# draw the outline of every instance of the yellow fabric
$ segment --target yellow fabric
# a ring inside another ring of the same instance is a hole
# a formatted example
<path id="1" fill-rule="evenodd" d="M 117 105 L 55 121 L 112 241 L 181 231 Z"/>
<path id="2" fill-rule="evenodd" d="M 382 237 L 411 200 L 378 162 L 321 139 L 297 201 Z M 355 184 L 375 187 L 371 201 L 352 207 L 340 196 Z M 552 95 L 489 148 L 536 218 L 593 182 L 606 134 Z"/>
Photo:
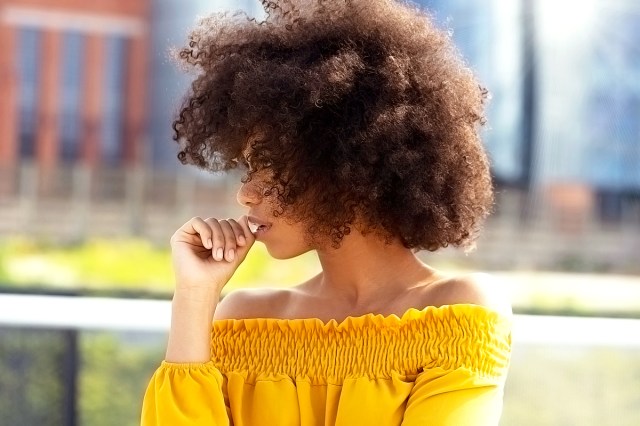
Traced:
<path id="1" fill-rule="evenodd" d="M 408 310 L 402 317 L 370 314 L 324 323 L 318 319 L 255 319 L 214 321 L 212 336 L 212 360 L 202 364 L 174 364 L 163 362 L 150 381 L 143 404 L 142 426 L 213 425 L 253 426 L 258 425 L 342 425 L 347 426 L 368 425 L 429 425 L 474 426 L 497 425 L 501 414 L 504 381 L 506 377 L 511 349 L 511 323 L 509 319 L 482 306 L 461 304 Z"/>

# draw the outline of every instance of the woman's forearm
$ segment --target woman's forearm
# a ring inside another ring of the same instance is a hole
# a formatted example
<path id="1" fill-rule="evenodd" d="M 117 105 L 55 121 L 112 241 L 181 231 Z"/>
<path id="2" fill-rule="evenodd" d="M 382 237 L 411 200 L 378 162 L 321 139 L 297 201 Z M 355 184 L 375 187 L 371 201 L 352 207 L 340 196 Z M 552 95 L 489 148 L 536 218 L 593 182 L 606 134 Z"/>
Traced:
<path id="1" fill-rule="evenodd" d="M 165 360 L 174 363 L 200 363 L 210 361 L 210 345 L 213 316 L 223 288 L 243 261 L 255 241 L 248 224 L 247 217 L 243 216 L 238 221 L 231 219 L 221 220 L 211 217 L 204 220 L 199 217 L 194 217 L 177 230 L 170 239 L 176 286 L 172 303 L 172 318 Z"/>
<path id="2" fill-rule="evenodd" d="M 172 316 L 165 361 L 175 363 L 198 363 L 210 361 L 210 345 L 212 321 L 216 306 L 219 300 L 219 293 L 210 289 L 190 289 L 188 290 L 176 290 L 172 302 Z"/>

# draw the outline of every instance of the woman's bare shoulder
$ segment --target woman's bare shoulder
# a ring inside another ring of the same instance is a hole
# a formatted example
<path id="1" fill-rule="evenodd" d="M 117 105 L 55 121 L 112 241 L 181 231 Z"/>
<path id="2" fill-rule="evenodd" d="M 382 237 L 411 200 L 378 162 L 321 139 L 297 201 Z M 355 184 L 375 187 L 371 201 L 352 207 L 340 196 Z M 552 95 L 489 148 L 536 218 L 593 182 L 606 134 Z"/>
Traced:
<path id="1" fill-rule="evenodd" d="M 508 290 L 501 281 L 489 274 L 485 273 L 470 273 L 445 277 L 425 287 L 423 295 L 427 300 L 429 305 L 439 306 L 457 304 L 473 304 L 486 307 L 508 317 L 512 317 L 512 309 Z"/>
<path id="2" fill-rule="evenodd" d="M 277 311 L 279 307 L 286 305 L 291 295 L 292 290 L 287 288 L 253 288 L 249 289 L 241 289 L 232 291 L 225 295 L 217 305 L 214 316 L 214 320 L 229 319 L 264 318 L 278 317 Z"/>
<path id="3" fill-rule="evenodd" d="M 298 285 L 291 287 L 272 287 L 240 289 L 229 292 L 219 303 L 216 309 L 214 316 L 214 320 L 229 319 L 270 318 L 286 318 L 290 316 L 286 309 L 298 304 L 299 300 L 304 298 L 306 286 L 318 278 L 315 276 Z"/>

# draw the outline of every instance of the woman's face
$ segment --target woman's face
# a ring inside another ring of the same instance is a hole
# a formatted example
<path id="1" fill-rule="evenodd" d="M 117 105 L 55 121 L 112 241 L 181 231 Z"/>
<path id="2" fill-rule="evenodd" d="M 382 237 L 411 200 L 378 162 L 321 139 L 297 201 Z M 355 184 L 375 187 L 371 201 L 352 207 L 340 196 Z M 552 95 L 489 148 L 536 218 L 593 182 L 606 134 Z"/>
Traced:
<path id="1" fill-rule="evenodd" d="M 272 257 L 279 259 L 289 259 L 307 252 L 313 248 L 305 240 L 305 227 L 301 222 L 293 223 L 284 216 L 273 217 L 275 206 L 272 195 L 264 195 L 267 184 L 268 169 L 253 173 L 250 181 L 242 184 L 237 193 L 237 199 L 240 204 L 248 208 L 248 214 L 249 225 L 257 240 L 263 243 Z"/>

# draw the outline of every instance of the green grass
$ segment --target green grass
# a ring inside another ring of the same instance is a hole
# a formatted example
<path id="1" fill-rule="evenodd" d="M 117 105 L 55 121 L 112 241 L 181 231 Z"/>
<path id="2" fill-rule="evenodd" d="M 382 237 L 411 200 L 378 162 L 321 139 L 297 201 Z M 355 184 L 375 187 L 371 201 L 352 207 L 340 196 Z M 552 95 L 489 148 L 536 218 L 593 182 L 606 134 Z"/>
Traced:
<path id="1" fill-rule="evenodd" d="M 169 247 L 157 247 L 146 241 L 133 239 L 113 240 L 93 240 L 80 244 L 62 246 L 24 239 L 0 240 L 0 284 L 15 287 L 33 287 L 31 286 L 71 289 L 112 289 L 170 292 L 174 287 Z M 301 282 L 319 271 L 319 267 L 312 253 L 291 260 L 279 261 L 271 258 L 262 244 L 258 243 L 253 248 L 228 285 L 225 290 L 249 286 L 280 286 L 293 285 Z"/>
<path id="2" fill-rule="evenodd" d="M 138 239 L 103 239 L 62 246 L 43 241 L 14 238 L 0 241 L 0 286 L 41 291 L 65 291 L 108 294 L 141 293 L 147 296 L 168 298 L 172 293 L 174 285 L 169 246 L 155 246 L 149 241 Z M 493 273 L 505 290 L 510 292 L 514 309 L 530 313 L 577 314 L 595 314 L 638 318 L 639 282 L 637 277 L 591 274 L 587 275 L 577 274 L 547 273 L 539 271 L 507 271 Z M 285 261 L 272 259 L 262 243 L 256 243 L 243 263 L 225 288 L 224 292 L 246 287 L 283 287 L 301 283 L 319 272 L 321 267 L 313 252 Z M 440 259 L 436 264 L 427 254 L 424 259 L 432 266 L 450 273 L 463 271 L 460 266 L 453 263 L 446 264 Z"/>

